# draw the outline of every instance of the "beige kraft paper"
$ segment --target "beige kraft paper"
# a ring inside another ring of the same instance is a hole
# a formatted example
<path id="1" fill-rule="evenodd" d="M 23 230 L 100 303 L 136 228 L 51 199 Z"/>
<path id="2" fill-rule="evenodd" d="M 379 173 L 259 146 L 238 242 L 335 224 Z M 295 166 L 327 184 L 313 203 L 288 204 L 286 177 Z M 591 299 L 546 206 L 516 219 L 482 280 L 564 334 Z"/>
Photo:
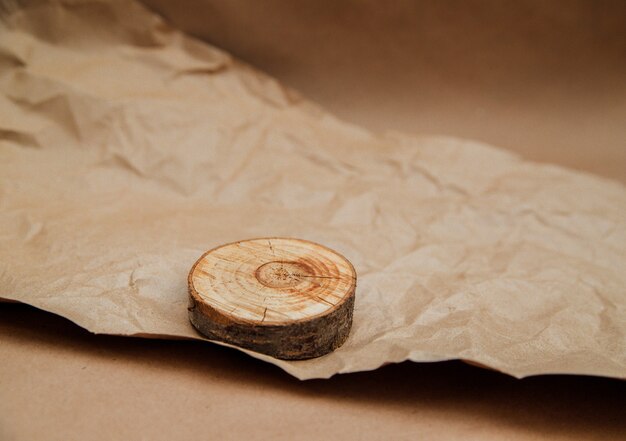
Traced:
<path id="1" fill-rule="evenodd" d="M 417 138 L 394 133 L 378 135 L 340 121 L 274 81 L 215 48 L 176 31 L 137 3 L 79 0 L 36 4 L 4 11 L 0 45 L 0 297 L 27 303 L 66 317 L 95 333 L 201 339 L 187 319 L 186 273 L 202 252 L 219 244 L 252 237 L 289 236 L 315 241 L 337 250 L 353 262 L 359 276 L 353 330 L 346 344 L 332 354 L 309 361 L 289 362 L 251 353 L 302 379 L 373 369 L 390 362 L 465 359 L 520 377 L 554 372 L 626 377 L 626 193 L 622 184 L 556 167 L 531 163 L 493 147 L 451 138 Z"/>

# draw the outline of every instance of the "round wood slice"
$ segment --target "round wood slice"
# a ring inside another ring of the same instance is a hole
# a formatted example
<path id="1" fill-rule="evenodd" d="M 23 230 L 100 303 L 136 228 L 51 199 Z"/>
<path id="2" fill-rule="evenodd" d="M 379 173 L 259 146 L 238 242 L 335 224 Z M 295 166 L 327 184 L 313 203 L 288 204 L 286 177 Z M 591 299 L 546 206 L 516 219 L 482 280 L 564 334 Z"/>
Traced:
<path id="1" fill-rule="evenodd" d="M 321 356 L 339 347 L 346 339 L 351 328 L 356 284 L 356 273 L 351 263 L 339 254 L 323 246 L 305 240 L 280 238 L 263 238 L 236 242 L 218 247 L 207 252 L 192 267 L 188 280 L 190 300 L 189 315 L 191 323 L 208 338 L 225 342 L 283 359 L 303 359 Z"/>

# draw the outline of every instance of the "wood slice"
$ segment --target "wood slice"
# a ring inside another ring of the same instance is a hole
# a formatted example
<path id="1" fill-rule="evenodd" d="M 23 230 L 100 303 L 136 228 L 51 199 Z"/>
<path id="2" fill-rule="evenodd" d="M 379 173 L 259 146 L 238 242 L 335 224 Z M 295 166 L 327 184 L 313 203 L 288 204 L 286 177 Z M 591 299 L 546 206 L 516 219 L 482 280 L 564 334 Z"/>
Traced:
<path id="1" fill-rule="evenodd" d="M 325 247 L 305 240 L 281 238 L 263 238 L 236 242 L 218 247 L 207 252 L 192 267 L 188 280 L 190 300 L 189 315 L 191 323 L 208 338 L 225 342 L 283 359 L 303 359 L 321 356 L 341 346 L 346 339 L 351 328 L 356 284 L 356 273 L 351 263 L 341 255 Z"/>

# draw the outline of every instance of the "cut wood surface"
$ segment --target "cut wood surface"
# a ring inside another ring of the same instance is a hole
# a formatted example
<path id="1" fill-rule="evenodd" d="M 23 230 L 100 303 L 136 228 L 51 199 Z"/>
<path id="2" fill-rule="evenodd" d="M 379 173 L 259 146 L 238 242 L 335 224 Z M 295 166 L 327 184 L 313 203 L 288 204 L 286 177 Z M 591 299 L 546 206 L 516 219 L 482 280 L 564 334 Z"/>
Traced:
<path id="1" fill-rule="evenodd" d="M 193 266 L 188 278 L 190 299 L 189 317 L 193 325 L 203 334 L 209 338 L 226 342 L 283 359 L 303 359 L 321 356 L 337 348 L 346 340 L 351 327 L 356 283 L 356 272 L 349 261 L 337 253 L 325 247 L 305 240 L 282 238 L 263 238 L 237 242 L 221 246 L 207 252 Z"/>

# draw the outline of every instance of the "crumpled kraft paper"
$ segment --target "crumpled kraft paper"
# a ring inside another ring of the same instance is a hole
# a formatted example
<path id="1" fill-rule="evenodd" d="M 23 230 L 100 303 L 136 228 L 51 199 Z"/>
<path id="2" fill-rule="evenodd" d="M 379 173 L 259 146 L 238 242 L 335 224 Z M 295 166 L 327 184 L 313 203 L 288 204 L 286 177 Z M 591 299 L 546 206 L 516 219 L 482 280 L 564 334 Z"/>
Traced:
<path id="1" fill-rule="evenodd" d="M 0 43 L 0 297 L 20 301 L 61 315 L 96 333 L 201 339 L 188 322 L 186 278 L 190 266 L 205 250 L 225 242 L 260 236 L 291 236 L 312 240 L 338 250 L 353 262 L 359 275 L 353 331 L 345 345 L 333 353 L 315 360 L 288 362 L 249 352 L 253 356 L 277 365 L 300 379 L 373 369 L 390 362 L 465 359 L 520 377 L 554 372 L 626 377 L 626 193 L 620 184 L 553 166 L 534 164 L 483 144 L 445 138 L 416 138 L 398 134 L 377 135 L 335 119 L 266 76 L 232 59 L 228 54 L 176 31 L 137 3 L 79 0 L 5 7 Z"/>

